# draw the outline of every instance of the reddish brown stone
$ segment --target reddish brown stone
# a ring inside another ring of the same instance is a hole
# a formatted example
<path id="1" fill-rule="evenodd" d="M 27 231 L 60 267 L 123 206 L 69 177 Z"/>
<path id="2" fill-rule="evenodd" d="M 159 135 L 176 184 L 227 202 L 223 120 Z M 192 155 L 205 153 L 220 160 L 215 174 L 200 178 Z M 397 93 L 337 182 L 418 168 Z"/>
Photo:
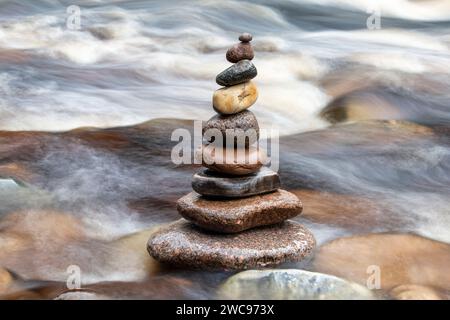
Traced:
<path id="1" fill-rule="evenodd" d="M 260 226 L 275 224 L 296 216 L 300 214 L 302 210 L 302 202 L 293 194 L 284 190 L 279 190 L 274 192 L 245 198 L 224 200 L 218 199 L 212 200 L 204 197 L 193 191 L 177 201 L 177 209 L 182 216 L 203 228 L 217 232 L 230 233 L 240 232 L 244 230 Z"/>
<path id="2" fill-rule="evenodd" d="M 235 234 L 221 234 L 206 232 L 185 220 L 181 219 L 159 230 L 149 239 L 147 248 L 151 256 L 161 262 L 179 266 L 207 269 L 245 269 L 271 266 L 287 262 L 292 262 L 301 260 L 310 254 L 315 246 L 315 240 L 311 232 L 298 223 L 290 221 L 267 227 L 256 228 Z"/>
<path id="3" fill-rule="evenodd" d="M 226 55 L 226 59 L 230 62 L 235 63 L 245 59 L 250 60 L 254 59 L 254 52 L 252 47 L 250 43 L 246 42 L 242 42 L 232 46 L 227 52 Z"/>

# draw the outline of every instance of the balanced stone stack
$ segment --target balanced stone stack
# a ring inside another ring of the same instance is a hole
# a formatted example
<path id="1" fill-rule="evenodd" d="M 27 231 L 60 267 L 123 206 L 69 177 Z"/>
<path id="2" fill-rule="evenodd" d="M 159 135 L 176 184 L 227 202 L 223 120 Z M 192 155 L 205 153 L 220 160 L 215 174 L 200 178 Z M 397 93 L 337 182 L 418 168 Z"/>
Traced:
<path id="1" fill-rule="evenodd" d="M 229 49 L 226 54 L 226 59 L 234 64 L 219 74 L 215 81 L 224 87 L 215 91 L 213 97 L 213 108 L 218 113 L 203 125 L 204 145 L 196 154 L 207 169 L 193 175 L 192 187 L 195 190 L 178 200 L 177 211 L 185 218 L 160 229 L 149 239 L 148 250 L 151 256 L 162 262 L 180 266 L 214 269 L 244 269 L 268 266 L 300 260 L 310 254 L 315 245 L 314 236 L 299 223 L 285 220 L 301 214 L 302 204 L 296 196 L 280 188 L 280 180 L 278 174 L 263 165 L 266 159 L 266 153 L 258 146 L 259 130 L 258 123 L 253 113 L 247 109 L 256 102 L 258 94 L 257 88 L 251 80 L 256 77 L 257 71 L 252 61 L 254 54 L 251 44 L 252 36 L 245 32 L 239 38 L 240 42 Z M 211 131 L 216 134 L 207 134 Z"/>

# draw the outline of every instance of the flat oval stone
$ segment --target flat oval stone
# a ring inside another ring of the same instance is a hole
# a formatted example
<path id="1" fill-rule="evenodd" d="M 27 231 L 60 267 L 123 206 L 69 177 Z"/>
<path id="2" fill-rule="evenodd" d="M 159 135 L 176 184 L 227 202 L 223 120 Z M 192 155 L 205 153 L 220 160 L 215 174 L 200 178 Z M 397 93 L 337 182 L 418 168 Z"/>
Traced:
<path id="1" fill-rule="evenodd" d="M 227 50 L 226 54 L 226 58 L 229 62 L 234 63 L 246 59 L 251 61 L 254 57 L 254 52 L 252 47 L 250 43 L 248 42 L 243 42 L 236 44 Z"/>
<path id="2" fill-rule="evenodd" d="M 281 189 L 274 192 L 245 198 L 233 199 L 218 199 L 214 200 L 206 198 L 195 192 L 191 192 L 177 201 L 177 210 L 185 219 L 189 220 L 198 226 L 208 230 L 224 233 L 235 233 L 260 226 L 276 224 L 299 215 L 302 211 L 302 203 L 295 195 L 287 191 Z"/>
<path id="3" fill-rule="evenodd" d="M 259 138 L 259 126 L 255 116 L 251 111 L 245 110 L 239 113 L 231 115 L 222 115 L 218 114 L 209 119 L 203 126 L 203 135 L 210 142 L 215 141 L 208 134 L 208 130 L 212 129 L 216 129 L 220 131 L 224 147 L 229 144 L 238 147 L 247 147 L 255 143 Z M 214 134 L 214 130 L 209 132 Z M 228 140 L 230 140 L 228 144 Z"/>
<path id="4" fill-rule="evenodd" d="M 271 270 L 250 270 L 239 273 L 232 276 L 221 285 L 218 291 L 218 299 L 244 300 L 248 299 L 261 300 L 364 300 L 370 300 L 375 298 L 373 291 L 364 286 L 331 275 L 295 269 L 273 269 Z"/>
<path id="5" fill-rule="evenodd" d="M 223 71 L 217 75 L 216 79 L 216 83 L 223 86 L 231 86 L 248 81 L 256 77 L 257 73 L 257 69 L 256 68 L 251 61 L 247 60 L 241 60 Z"/>
<path id="6" fill-rule="evenodd" d="M 263 149 L 255 147 L 249 147 L 248 149 L 240 148 L 230 150 L 225 148 L 215 148 L 210 145 L 201 147 L 195 151 L 195 156 L 197 160 L 201 161 L 203 166 L 214 171 L 231 175 L 247 175 L 258 171 L 267 160 L 267 155 Z M 227 150 L 230 154 L 229 159 L 227 155 Z"/>
<path id="7" fill-rule="evenodd" d="M 182 219 L 162 228 L 150 237 L 147 246 L 148 251 L 151 256 L 160 262 L 178 266 L 206 269 L 247 269 L 277 265 L 281 263 L 298 261 L 310 255 L 315 245 L 315 240 L 311 232 L 298 223 L 290 221 L 267 227 L 258 228 L 235 234 L 220 234 L 205 232 L 186 220 Z"/>
<path id="8" fill-rule="evenodd" d="M 198 193 L 204 196 L 232 198 L 245 197 L 274 191 L 280 187 L 280 179 L 278 174 L 266 167 L 262 167 L 258 172 L 244 176 L 230 176 L 209 170 L 205 170 L 201 172 L 194 174 L 192 181 L 192 188 Z"/>
<path id="9" fill-rule="evenodd" d="M 257 88 L 252 81 L 248 81 L 240 84 L 228 87 L 221 88 L 215 91 L 213 95 L 213 107 L 215 111 L 221 114 L 235 114 L 247 109 L 255 103 L 258 97 L 258 92 Z"/>
<path id="10" fill-rule="evenodd" d="M 239 36 L 239 40 L 243 42 L 250 42 L 252 39 L 252 35 L 249 33 L 244 33 Z"/>

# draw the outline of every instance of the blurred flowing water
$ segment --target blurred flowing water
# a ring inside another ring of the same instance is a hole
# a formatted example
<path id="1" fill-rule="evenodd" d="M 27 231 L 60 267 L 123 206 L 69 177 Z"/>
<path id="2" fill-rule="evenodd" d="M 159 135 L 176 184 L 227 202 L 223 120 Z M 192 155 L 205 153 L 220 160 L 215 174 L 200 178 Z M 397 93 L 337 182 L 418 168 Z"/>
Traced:
<path id="1" fill-rule="evenodd" d="M 27 162 L 48 180 L 42 189 L 25 189 L 8 180 L 0 186 L 0 214 L 23 213 L 0 223 L 0 241 L 12 246 L 19 244 L 7 238 L 11 229 L 18 234 L 30 235 L 37 248 L 20 251 L 15 257 L 0 255 L 0 265 L 12 269 L 22 257 L 35 250 L 39 256 L 35 263 L 12 270 L 30 278 L 64 281 L 67 264 L 99 264 L 87 272 L 85 283 L 116 280 L 139 281 L 147 271 L 133 269 L 130 257 L 110 242 L 117 238 L 176 218 L 173 202 L 190 189 L 189 176 L 193 169 L 176 173 L 174 166 L 158 165 L 170 161 L 169 157 L 139 161 L 139 151 L 116 153 L 109 152 L 121 141 L 104 139 L 112 144 L 96 148 L 78 143 L 79 135 L 68 142 L 59 132 L 85 127 L 109 128 L 134 125 L 157 118 L 206 120 L 214 114 L 211 105 L 212 92 L 216 89 L 215 75 L 230 65 L 225 58 L 226 50 L 243 30 L 252 33 L 260 96 L 252 110 L 263 127 L 279 129 L 282 136 L 281 175 L 286 187 L 305 198 L 305 218 L 298 219 L 313 229 L 319 245 L 338 237 L 371 232 L 413 233 L 446 243 L 450 243 L 450 128 L 450 2 L 445 0 L 424 1 L 270 0 L 252 1 L 70 1 L 60 0 L 12 1 L 0 0 L 0 170 Z M 42 218 L 40 211 L 49 205 L 81 220 L 82 227 L 63 234 L 56 232 L 56 243 L 79 243 L 63 252 L 64 261 L 54 262 L 61 247 L 47 244 L 55 236 L 51 232 L 37 235 L 39 223 L 54 225 L 52 213 Z M 34 140 L 41 155 L 35 163 L 22 153 L 14 153 L 21 145 L 8 139 L 7 131 L 42 131 L 54 133 L 50 140 L 39 135 Z M 72 30 L 66 25 L 69 5 L 79 5 L 81 12 L 81 30 Z M 331 197 L 331 206 L 348 200 L 349 206 L 321 219 L 323 197 Z M 374 2 L 381 11 L 381 30 L 370 30 L 365 26 Z M 151 205 L 143 216 L 125 204 L 125 200 L 147 198 Z M 373 201 L 367 217 L 348 196 Z M 208 285 L 189 291 L 188 297 L 207 297 L 211 295 Z M 157 144 L 171 146 L 169 131 Z M 150 147 L 142 136 L 134 142 Z M 206 274 L 211 283 L 222 277 Z"/>

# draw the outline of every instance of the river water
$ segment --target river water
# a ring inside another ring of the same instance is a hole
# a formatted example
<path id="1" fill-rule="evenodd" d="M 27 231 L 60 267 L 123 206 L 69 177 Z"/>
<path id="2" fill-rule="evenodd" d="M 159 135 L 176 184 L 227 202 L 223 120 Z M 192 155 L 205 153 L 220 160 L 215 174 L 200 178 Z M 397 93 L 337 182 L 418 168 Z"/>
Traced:
<path id="1" fill-rule="evenodd" d="M 252 32 L 260 96 L 253 110 L 263 128 L 276 127 L 281 135 L 280 175 L 286 189 L 296 192 L 305 204 L 304 217 L 296 219 L 307 225 L 316 236 L 319 247 L 332 240 L 346 236 L 346 252 L 360 253 L 362 241 L 347 237 L 376 233 L 382 240 L 385 233 L 403 236 L 391 248 L 383 247 L 383 241 L 368 241 L 366 251 L 378 251 L 388 273 L 411 256 L 422 254 L 409 248 L 407 234 L 423 240 L 423 252 L 430 253 L 427 281 L 419 277 L 425 267 L 420 263 L 406 268 L 384 292 L 397 285 L 413 283 L 450 291 L 450 281 L 443 274 L 443 267 L 450 266 L 449 257 L 436 254 L 436 247 L 450 243 L 450 2 L 445 0 L 411 1 L 284 0 L 280 1 L 50 1 L 0 1 L 0 177 L 0 266 L 17 274 L 19 291 L 38 298 L 54 296 L 43 289 L 64 286 L 68 265 L 80 265 L 83 285 L 93 286 L 106 296 L 118 298 L 171 296 L 172 288 L 184 287 L 179 297 L 211 298 L 217 285 L 229 274 L 160 270 L 144 251 L 150 228 L 177 218 L 173 202 L 191 189 L 189 178 L 196 168 L 178 168 L 170 163 L 171 130 L 188 123 L 168 120 L 160 122 L 155 118 L 208 120 L 214 113 L 211 107 L 211 94 L 217 87 L 214 76 L 228 66 L 224 53 L 242 31 Z M 317 262 L 301 266 L 361 282 L 351 271 L 355 261 L 336 261 L 331 253 L 327 268 L 320 264 L 323 249 Z M 73 28 L 67 8 L 75 4 L 80 10 L 80 29 Z M 368 29 L 366 20 L 375 12 L 380 12 L 381 29 Z M 343 271 L 328 267 L 343 262 Z M 124 286 L 111 281 L 125 281 Z"/>

